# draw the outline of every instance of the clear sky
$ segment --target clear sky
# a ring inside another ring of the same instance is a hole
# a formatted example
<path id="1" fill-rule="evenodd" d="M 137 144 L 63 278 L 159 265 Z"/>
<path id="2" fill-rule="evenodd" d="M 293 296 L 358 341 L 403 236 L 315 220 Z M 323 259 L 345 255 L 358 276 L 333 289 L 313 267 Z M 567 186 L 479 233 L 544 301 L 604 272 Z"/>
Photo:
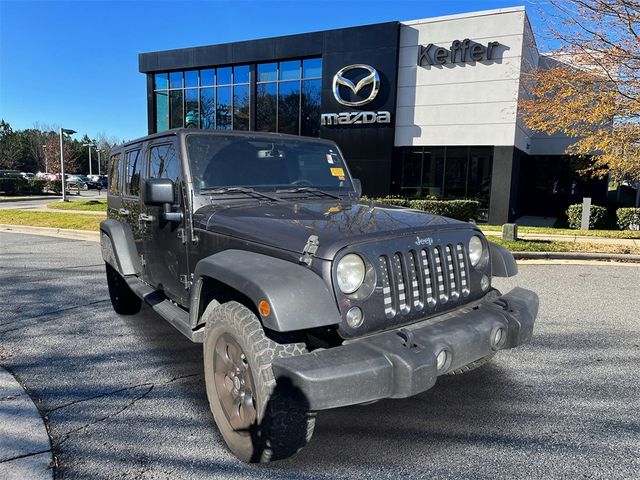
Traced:
<path id="1" fill-rule="evenodd" d="M 405 20 L 521 5 L 526 6 L 535 32 L 540 35 L 544 27 L 539 24 L 539 9 L 533 0 L 452 1 L 434 0 L 399 1 L 388 0 L 258 1 L 231 0 L 185 1 L 56 1 L 0 0 L 0 116 L 15 129 L 31 128 L 36 122 L 69 128 L 94 136 L 100 132 L 124 140 L 146 135 L 146 77 L 138 71 L 138 54 L 144 52 L 229 42 L 395 20 Z"/>

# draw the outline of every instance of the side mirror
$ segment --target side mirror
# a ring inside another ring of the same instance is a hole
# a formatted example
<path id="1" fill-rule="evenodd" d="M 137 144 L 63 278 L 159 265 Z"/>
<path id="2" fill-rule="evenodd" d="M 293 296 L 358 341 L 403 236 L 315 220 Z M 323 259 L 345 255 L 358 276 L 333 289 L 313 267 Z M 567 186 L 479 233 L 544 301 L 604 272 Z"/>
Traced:
<path id="1" fill-rule="evenodd" d="M 167 178 L 151 178 L 145 180 L 144 201 L 145 205 L 152 206 L 162 206 L 166 204 L 170 205 L 174 203 L 174 186 L 173 181 Z"/>
<path id="2" fill-rule="evenodd" d="M 360 179 L 354 178 L 352 180 L 354 188 L 356 192 L 357 197 L 360 198 L 362 195 L 362 187 Z"/>

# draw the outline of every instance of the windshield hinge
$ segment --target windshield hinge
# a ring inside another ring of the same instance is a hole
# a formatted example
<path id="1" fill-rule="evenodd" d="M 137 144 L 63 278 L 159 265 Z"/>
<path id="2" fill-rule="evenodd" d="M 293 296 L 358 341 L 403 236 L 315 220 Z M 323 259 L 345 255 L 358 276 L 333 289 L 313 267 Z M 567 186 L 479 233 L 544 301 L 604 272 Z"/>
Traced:
<path id="1" fill-rule="evenodd" d="M 180 281 L 184 286 L 185 290 L 189 290 L 191 288 L 192 284 L 193 274 L 187 275 L 182 274 L 184 275 L 180 275 Z"/>
<path id="2" fill-rule="evenodd" d="M 299 259 L 300 263 L 306 264 L 307 266 L 311 266 L 312 262 L 312 258 L 316 252 L 319 246 L 319 241 L 318 236 L 314 235 L 310 235 L 308 239 L 306 244 L 303 250 L 303 254 Z"/>
<path id="3" fill-rule="evenodd" d="M 186 235 L 184 228 L 179 228 L 177 231 L 177 236 L 183 245 L 186 244 L 187 240 Z"/>

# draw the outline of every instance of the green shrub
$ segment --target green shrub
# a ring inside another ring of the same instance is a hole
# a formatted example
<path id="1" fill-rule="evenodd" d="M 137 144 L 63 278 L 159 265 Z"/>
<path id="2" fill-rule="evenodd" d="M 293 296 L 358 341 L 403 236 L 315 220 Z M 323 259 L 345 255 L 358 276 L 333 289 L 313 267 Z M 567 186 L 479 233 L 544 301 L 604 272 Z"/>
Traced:
<path id="1" fill-rule="evenodd" d="M 630 230 L 632 225 L 637 229 L 640 224 L 640 208 L 620 208 L 616 210 L 617 224 L 621 230 Z"/>
<path id="2" fill-rule="evenodd" d="M 371 198 L 363 197 L 363 200 L 370 200 L 377 203 L 381 203 L 387 205 L 402 207 L 409 207 L 409 200 L 399 197 L 387 197 Z"/>
<path id="3" fill-rule="evenodd" d="M 0 192 L 6 195 L 20 195 L 27 190 L 27 182 L 24 178 L 20 176 L 16 177 L 12 176 L 5 176 L 0 178 Z"/>
<path id="4" fill-rule="evenodd" d="M 603 227 L 606 221 L 607 213 L 607 209 L 601 206 L 593 205 L 592 204 L 590 212 L 589 227 L 591 229 L 598 229 Z M 582 204 L 574 204 L 569 206 L 566 212 L 568 219 L 569 227 L 573 229 L 581 229 L 582 211 Z"/>
<path id="5" fill-rule="evenodd" d="M 408 205 L 412 208 L 422 210 L 429 213 L 448 217 L 464 221 L 468 221 L 471 219 L 477 219 L 480 207 L 480 202 L 473 200 L 428 200 L 420 199 L 418 200 L 411 200 Z"/>
<path id="6" fill-rule="evenodd" d="M 47 180 L 43 178 L 31 178 L 27 180 L 27 185 L 24 193 L 35 194 L 40 194 L 44 193 L 44 191 L 47 185 Z"/>
<path id="7" fill-rule="evenodd" d="M 53 192 L 57 194 L 61 194 L 62 190 L 61 180 L 47 180 L 47 182 L 45 186 L 45 190 Z"/>

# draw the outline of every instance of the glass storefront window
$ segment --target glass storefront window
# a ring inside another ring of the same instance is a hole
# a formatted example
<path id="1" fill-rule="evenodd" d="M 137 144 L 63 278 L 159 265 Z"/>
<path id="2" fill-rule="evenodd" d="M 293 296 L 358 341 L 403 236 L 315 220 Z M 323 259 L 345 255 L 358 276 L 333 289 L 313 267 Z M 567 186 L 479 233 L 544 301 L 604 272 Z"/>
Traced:
<path id="1" fill-rule="evenodd" d="M 277 83 L 273 82 L 269 83 L 257 84 L 256 105 L 256 129 L 259 131 L 269 131 L 274 132 L 276 131 L 277 111 Z"/>
<path id="2" fill-rule="evenodd" d="M 232 86 L 217 87 L 216 118 L 216 129 L 223 130 L 230 130 L 232 127 Z"/>
<path id="3" fill-rule="evenodd" d="M 292 61 L 280 62 L 279 67 L 279 80 L 283 81 L 290 80 L 296 80 L 300 78 L 300 60 Z"/>
<path id="4" fill-rule="evenodd" d="M 171 89 L 182 88 L 183 86 L 183 72 L 171 72 L 169 75 L 169 79 L 170 83 L 169 86 Z"/>
<path id="5" fill-rule="evenodd" d="M 238 84 L 249 83 L 249 68 L 248 64 L 243 66 L 237 66 L 233 67 L 233 83 Z"/>
<path id="6" fill-rule="evenodd" d="M 154 77 L 154 88 L 155 90 L 159 90 L 168 89 L 168 74 L 166 73 L 161 73 L 159 74 L 155 74 Z"/>
<path id="7" fill-rule="evenodd" d="M 159 132 L 167 130 L 169 127 L 169 100 L 168 91 L 164 90 L 165 91 L 159 91 L 155 93 L 156 115 L 156 131 Z"/>
<path id="8" fill-rule="evenodd" d="M 170 123 L 169 128 L 179 128 L 183 127 L 183 90 L 169 90 L 170 100 Z"/>
<path id="9" fill-rule="evenodd" d="M 218 68 L 216 71 L 217 81 L 217 85 L 230 85 L 232 82 L 231 77 L 232 71 L 232 67 L 226 67 L 222 68 Z"/>
<path id="10" fill-rule="evenodd" d="M 257 64 L 257 82 L 266 82 L 277 81 L 277 63 L 270 63 L 266 64 Z"/>
<path id="11" fill-rule="evenodd" d="M 185 90 L 185 120 L 184 125 L 188 128 L 199 128 L 199 110 L 198 93 L 198 89 L 193 88 Z"/>
<path id="12" fill-rule="evenodd" d="M 447 147 L 446 153 L 445 174 L 445 182 L 444 199 L 461 198 L 466 197 L 467 171 L 468 159 L 468 147 Z"/>
<path id="13" fill-rule="evenodd" d="M 215 84 L 215 69 L 205 69 L 200 71 L 200 85 L 204 87 L 205 86 L 214 86 Z"/>
<path id="14" fill-rule="evenodd" d="M 302 69 L 303 79 L 316 78 L 321 78 L 322 72 L 322 59 L 318 58 L 310 59 L 303 60 Z"/>
<path id="15" fill-rule="evenodd" d="M 300 98 L 300 81 L 279 82 L 278 109 L 278 133 L 299 134 Z"/>
<path id="16" fill-rule="evenodd" d="M 215 115 L 216 111 L 215 94 L 215 88 L 201 88 L 200 91 L 201 126 L 202 129 L 215 129 Z"/>
<path id="17" fill-rule="evenodd" d="M 249 118 L 250 114 L 249 107 L 249 85 L 235 85 L 233 88 L 233 130 L 249 130 Z"/>
<path id="18" fill-rule="evenodd" d="M 196 70 L 194 71 L 186 71 L 184 74 L 185 87 L 187 88 L 191 88 L 198 87 L 198 71 Z"/>
<path id="19" fill-rule="evenodd" d="M 300 134 L 306 136 L 319 136 L 320 119 L 321 111 L 321 79 L 315 80 L 302 80 L 301 115 L 301 128 Z"/>

